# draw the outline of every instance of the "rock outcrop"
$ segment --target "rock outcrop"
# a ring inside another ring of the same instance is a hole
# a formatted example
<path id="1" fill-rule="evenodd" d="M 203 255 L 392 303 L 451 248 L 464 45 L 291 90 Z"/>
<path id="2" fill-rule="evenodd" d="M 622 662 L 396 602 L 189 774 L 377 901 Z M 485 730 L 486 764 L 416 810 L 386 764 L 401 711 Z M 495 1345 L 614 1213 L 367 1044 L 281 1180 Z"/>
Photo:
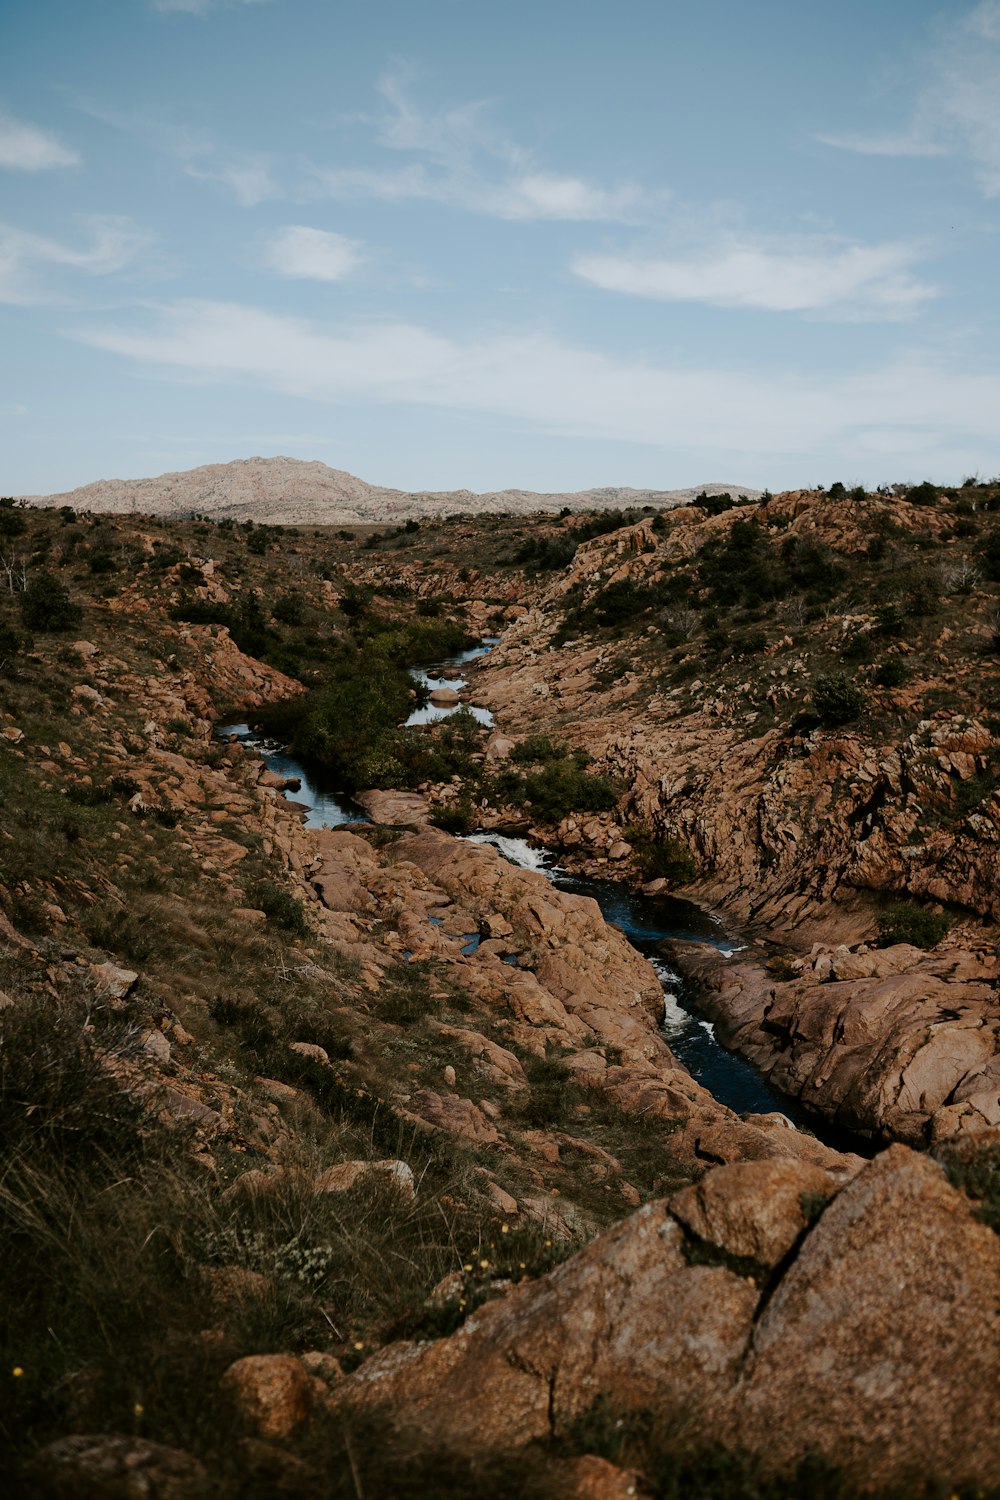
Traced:
<path id="1" fill-rule="evenodd" d="M 933 1478 L 987 1487 L 1000 1483 L 1000 1418 L 994 1398 L 1000 1376 L 1000 1242 L 935 1162 L 896 1145 L 843 1185 L 797 1162 L 746 1163 L 718 1169 L 674 1199 L 647 1205 L 546 1278 L 485 1307 L 446 1341 L 390 1346 L 337 1389 L 339 1404 L 384 1412 L 387 1420 L 424 1429 L 430 1439 L 508 1448 L 563 1429 L 602 1396 L 623 1412 L 647 1407 L 691 1449 L 726 1442 L 758 1456 L 767 1467 L 784 1472 L 816 1453 L 868 1488 L 911 1485 Z M 746 1276 L 748 1258 L 760 1268 L 756 1279 Z"/>
<path id="2" fill-rule="evenodd" d="M 793 1095 L 850 1130 L 877 1133 L 918 1144 L 1000 1125 L 1000 1003 L 996 997 L 997 961 L 994 951 L 926 953 L 903 944 L 863 953 L 819 948 L 797 977 L 777 980 L 759 960 L 737 956 L 728 960 L 706 945 L 671 943 L 672 960 L 701 987 L 701 1003 L 723 1043 L 748 1055 L 783 1092 Z"/>

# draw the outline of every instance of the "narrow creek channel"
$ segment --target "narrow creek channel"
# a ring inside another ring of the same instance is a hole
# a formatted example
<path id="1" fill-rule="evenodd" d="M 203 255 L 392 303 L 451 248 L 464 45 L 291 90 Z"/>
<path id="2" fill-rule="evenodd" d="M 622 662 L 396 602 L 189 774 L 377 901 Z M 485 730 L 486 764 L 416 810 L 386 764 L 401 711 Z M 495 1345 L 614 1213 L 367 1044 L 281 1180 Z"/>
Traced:
<path id="1" fill-rule="evenodd" d="M 574 875 L 559 866 L 554 855 L 518 837 L 487 831 L 468 835 L 469 841 L 489 844 L 513 864 L 542 873 L 560 889 L 596 900 L 606 920 L 620 929 L 632 945 L 647 957 L 660 976 L 664 994 L 663 1034 L 674 1054 L 713 1096 L 738 1114 L 779 1112 L 838 1149 L 871 1153 L 872 1145 L 847 1134 L 772 1087 L 756 1066 L 718 1043 L 711 1023 L 697 1015 L 697 993 L 668 966 L 659 945 L 669 939 L 708 942 L 728 956 L 742 947 L 717 918 L 687 900 L 670 896 L 646 896 L 612 880 Z M 233 737 L 262 753 L 270 770 L 301 783 L 287 797 L 305 807 L 305 827 L 330 828 L 371 821 L 363 808 L 324 783 L 321 770 L 306 767 L 280 746 L 257 735 L 248 723 L 231 721 L 216 726 L 218 737 Z M 495 642 L 490 638 L 441 665 L 411 671 L 415 681 L 431 690 L 438 685 L 460 689 L 468 683 L 447 673 L 485 654 Z M 431 723 L 469 705 L 443 706 L 429 705 L 414 710 L 406 724 Z M 471 708 L 483 724 L 493 723 L 488 710 Z"/>

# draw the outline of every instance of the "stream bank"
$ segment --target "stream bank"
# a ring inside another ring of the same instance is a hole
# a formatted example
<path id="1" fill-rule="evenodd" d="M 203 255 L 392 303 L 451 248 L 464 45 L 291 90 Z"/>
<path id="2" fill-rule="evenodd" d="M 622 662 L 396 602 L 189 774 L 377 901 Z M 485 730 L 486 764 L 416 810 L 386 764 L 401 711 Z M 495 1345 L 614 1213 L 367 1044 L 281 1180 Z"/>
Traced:
<path id="1" fill-rule="evenodd" d="M 565 892 L 595 900 L 607 922 L 617 928 L 656 969 L 663 991 L 661 1034 L 675 1056 L 704 1088 L 736 1114 L 783 1114 L 798 1127 L 810 1131 L 835 1149 L 867 1154 L 872 1149 L 771 1085 L 758 1067 L 719 1043 L 713 1022 L 700 1012 L 697 986 L 681 978 L 665 957 L 663 945 L 672 941 L 706 943 L 727 958 L 741 947 L 716 918 L 685 899 L 667 895 L 644 895 L 617 881 L 574 873 L 560 867 L 554 855 L 520 838 L 494 830 L 469 835 L 471 842 L 490 844 L 515 866 L 539 871 Z M 321 771 L 300 762 L 277 744 L 258 737 L 246 722 L 231 722 L 217 727 L 220 737 L 231 737 L 263 754 L 275 785 L 286 784 L 290 800 L 303 806 L 306 828 L 337 828 L 372 821 L 363 807 L 326 783 Z M 432 689 L 437 684 L 457 685 L 455 677 L 443 675 L 485 654 L 493 643 L 485 641 L 453 660 L 414 674 L 422 687 Z M 416 716 L 430 712 L 435 720 L 449 716 L 463 704 L 418 708 L 407 723 L 419 722 Z"/>

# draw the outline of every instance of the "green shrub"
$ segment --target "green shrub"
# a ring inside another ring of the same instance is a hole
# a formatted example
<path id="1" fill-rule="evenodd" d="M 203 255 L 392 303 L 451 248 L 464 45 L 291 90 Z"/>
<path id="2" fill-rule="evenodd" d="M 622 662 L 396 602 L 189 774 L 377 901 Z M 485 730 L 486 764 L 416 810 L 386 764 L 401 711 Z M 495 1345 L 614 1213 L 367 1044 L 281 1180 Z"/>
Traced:
<path id="1" fill-rule="evenodd" d="M 570 757 L 550 762 L 522 776 L 512 769 L 500 772 L 490 788 L 496 801 L 530 809 L 533 822 L 555 824 L 571 813 L 609 811 L 618 806 L 618 790 L 610 779 L 584 770 Z"/>
<path id="2" fill-rule="evenodd" d="M 298 626 L 303 622 L 304 614 L 304 605 L 301 596 L 294 594 L 286 594 L 278 597 L 273 607 L 272 612 L 273 617 L 281 623 L 293 626 Z"/>
<path id="3" fill-rule="evenodd" d="M 926 949 L 934 948 L 945 936 L 950 926 L 950 920 L 946 913 L 936 913 L 909 900 L 899 900 L 891 904 L 878 915 L 878 943 L 882 947 L 903 943 Z"/>
<path id="4" fill-rule="evenodd" d="M 294 895 L 283 887 L 266 880 L 256 882 L 248 888 L 247 895 L 253 907 L 263 911 L 268 918 L 287 931 L 298 936 L 306 936 L 309 930 L 302 904 Z"/>
<path id="5" fill-rule="evenodd" d="M 725 492 L 709 496 L 706 491 L 701 491 L 691 503 L 696 507 L 705 511 L 708 516 L 715 516 L 733 508 L 735 503 L 729 493 Z"/>
<path id="6" fill-rule="evenodd" d="M 0 537 L 7 539 L 23 534 L 27 528 L 27 523 L 22 508 L 17 506 L 14 497 L 0 497 Z"/>
<path id="7" fill-rule="evenodd" d="M 72 601 L 66 587 L 51 573 L 43 570 L 32 575 L 27 587 L 17 598 L 23 623 L 27 629 L 42 632 L 57 632 L 78 627 L 82 619 L 82 608 Z"/>
<path id="8" fill-rule="evenodd" d="M 472 831 L 476 823 L 475 813 L 471 801 L 464 797 L 452 803 L 438 806 L 433 812 L 432 821 L 435 826 L 448 833 L 455 835 L 463 835 Z"/>
<path id="9" fill-rule="evenodd" d="M 24 649 L 28 639 L 5 620 L 0 619 L 0 671 L 4 668 L 8 663 Z"/>
<path id="10" fill-rule="evenodd" d="M 865 692 L 849 677 L 842 673 L 820 675 L 813 684 L 812 699 L 815 711 L 821 722 L 829 726 L 838 726 L 856 720 L 864 710 L 866 702 Z"/>
<path id="11" fill-rule="evenodd" d="M 624 830 L 624 839 L 633 846 L 641 875 L 647 881 L 663 878 L 672 886 L 686 885 L 696 878 L 697 864 L 689 848 L 680 840 L 674 837 L 656 837 L 640 827 L 630 827 Z"/>
<path id="12" fill-rule="evenodd" d="M 565 745 L 554 741 L 546 734 L 537 734 L 529 736 L 515 746 L 510 755 L 511 762 L 522 765 L 539 765 L 565 758 L 569 751 Z"/>
<path id="13" fill-rule="evenodd" d="M 903 634 L 905 627 L 905 616 L 898 603 L 890 601 L 880 605 L 876 610 L 876 631 L 880 636 L 888 638 L 896 638 Z"/>

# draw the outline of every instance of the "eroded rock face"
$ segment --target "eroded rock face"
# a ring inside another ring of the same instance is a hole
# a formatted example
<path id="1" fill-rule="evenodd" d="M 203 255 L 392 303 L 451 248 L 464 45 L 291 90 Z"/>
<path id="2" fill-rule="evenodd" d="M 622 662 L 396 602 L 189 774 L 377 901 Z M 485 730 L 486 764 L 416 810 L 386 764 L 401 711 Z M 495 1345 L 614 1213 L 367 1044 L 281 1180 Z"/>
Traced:
<path id="1" fill-rule="evenodd" d="M 626 1111 L 641 1115 L 664 1134 L 665 1148 L 702 1161 L 730 1161 L 746 1157 L 799 1156 L 825 1167 L 841 1158 L 813 1138 L 770 1120 L 746 1123 L 710 1096 L 675 1059 L 660 1031 L 664 992 L 657 972 L 602 915 L 596 901 L 557 890 L 541 873 L 514 867 L 489 846 L 465 842 L 428 827 L 403 835 L 379 851 L 358 835 L 342 830 L 309 835 L 317 851 L 310 863 L 312 888 L 322 903 L 325 921 L 335 921 L 337 938 L 360 948 L 376 915 L 395 930 L 382 933 L 380 962 L 429 959 L 488 1016 L 503 1022 L 511 1041 L 543 1058 L 553 1044 L 563 1053 L 567 1070 L 586 1086 L 603 1089 Z M 492 1082 L 513 1097 L 527 1086 L 523 1067 L 512 1051 L 474 1029 L 428 1022 L 440 1040 L 454 1048 L 452 1067 L 461 1097 L 423 1089 L 400 1101 L 398 1112 L 406 1121 L 444 1130 L 481 1146 L 501 1143 L 504 1128 L 472 1091 L 477 1081 Z M 478 931 L 507 933 L 466 953 L 465 939 Z M 503 961 L 513 951 L 519 967 Z"/>
<path id="2" fill-rule="evenodd" d="M 806 1228 L 813 1209 L 836 1192 L 840 1184 L 832 1174 L 801 1160 L 774 1158 L 723 1166 L 710 1173 L 699 1183 L 675 1195 L 670 1204 L 672 1214 L 692 1235 L 732 1256 L 752 1260 L 770 1269 L 777 1265 L 792 1248 Z"/>
<path id="3" fill-rule="evenodd" d="M 816 1451 L 867 1487 L 903 1486 L 934 1477 L 984 1486 L 1000 1483 L 1000 1239 L 976 1219 L 965 1196 L 949 1185 L 938 1163 L 895 1145 L 844 1184 L 799 1163 L 755 1162 L 720 1168 L 667 1203 L 649 1204 L 545 1278 L 479 1310 L 454 1336 L 430 1345 L 391 1345 L 336 1388 L 338 1403 L 377 1409 L 436 1440 L 506 1449 L 559 1429 L 603 1394 L 623 1409 L 650 1406 L 690 1444 L 741 1446 L 778 1472 Z M 774 1269 L 764 1288 L 720 1265 L 703 1264 L 705 1242 L 730 1255 L 749 1255 Z M 812 1221 L 800 1210 L 802 1193 L 830 1196 L 826 1208 Z"/>
<path id="4" fill-rule="evenodd" d="M 998 973 L 994 954 L 930 953 L 902 945 L 873 953 L 824 952 L 794 980 L 778 981 L 753 959 L 727 961 L 706 945 L 674 943 L 670 950 L 683 971 L 703 986 L 702 1002 L 722 1041 L 749 1056 L 777 1086 L 851 1129 L 884 1133 L 917 1144 L 929 1138 L 935 1142 L 1000 1124 L 1000 1005 L 993 987 Z"/>

